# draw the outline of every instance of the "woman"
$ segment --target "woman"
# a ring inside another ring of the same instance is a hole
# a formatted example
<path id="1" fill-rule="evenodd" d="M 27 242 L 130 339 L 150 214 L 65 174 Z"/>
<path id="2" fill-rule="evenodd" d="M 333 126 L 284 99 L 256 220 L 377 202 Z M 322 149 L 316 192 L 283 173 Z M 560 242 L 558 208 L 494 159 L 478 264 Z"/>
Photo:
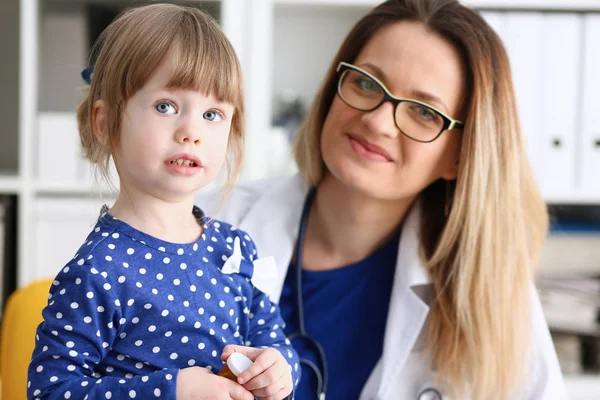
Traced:
<path id="1" fill-rule="evenodd" d="M 564 385 L 547 326 L 531 278 L 548 225 L 547 211 L 535 184 L 522 142 L 507 55 L 497 35 L 477 13 L 453 0 L 390 0 L 375 8 L 352 28 L 334 59 L 296 140 L 295 154 L 300 176 L 239 186 L 219 215 L 251 233 L 263 255 L 274 255 L 280 270 L 279 286 L 270 296 L 280 304 L 288 335 L 306 364 L 295 399 L 314 399 L 326 389 L 329 399 L 566 399 Z"/>

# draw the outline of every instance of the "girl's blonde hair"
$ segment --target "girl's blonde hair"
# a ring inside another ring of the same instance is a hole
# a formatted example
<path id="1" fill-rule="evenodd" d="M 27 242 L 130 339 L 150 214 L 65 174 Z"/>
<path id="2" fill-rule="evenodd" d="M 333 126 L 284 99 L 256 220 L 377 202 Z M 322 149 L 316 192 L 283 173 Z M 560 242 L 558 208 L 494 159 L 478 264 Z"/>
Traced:
<path id="1" fill-rule="evenodd" d="M 114 145 L 118 143 L 121 121 L 125 104 L 147 81 L 167 56 L 174 65 L 174 73 L 167 87 L 173 89 L 191 89 L 214 95 L 221 101 L 229 102 L 235 107 L 228 146 L 228 188 L 232 186 L 240 173 L 243 149 L 243 134 L 244 100 L 241 68 L 233 47 L 216 22 L 206 13 L 198 9 L 169 4 L 155 4 L 132 9 L 123 13 L 105 29 L 95 45 L 92 54 L 97 55 L 88 95 L 79 106 L 77 114 L 81 143 L 85 157 L 96 165 L 100 174 L 109 180 L 109 162 L 114 153 Z M 92 107 L 97 100 L 103 100 L 106 108 L 107 138 L 101 142 L 92 131 Z"/>
<path id="2" fill-rule="evenodd" d="M 353 27 L 333 60 L 323 83 L 296 139 L 295 154 L 299 169 L 310 185 L 317 186 L 324 175 L 325 167 L 320 148 L 321 129 L 336 92 L 336 67 L 340 61 L 353 62 L 374 33 L 385 26 L 403 21 L 418 21 L 453 44 L 461 54 L 467 69 L 466 125 L 464 129 L 457 181 L 448 184 L 440 179 L 421 193 L 422 219 L 420 230 L 422 255 L 432 278 L 434 291 L 428 326 L 428 348 L 432 356 L 436 372 L 462 395 L 475 399 L 505 399 L 521 388 L 531 365 L 527 357 L 531 336 L 532 267 L 537 261 L 548 226 L 547 210 L 535 183 L 522 141 L 508 57 L 500 39 L 479 14 L 454 0 L 389 0 L 374 9 Z M 451 206 L 447 217 L 444 206 Z"/>

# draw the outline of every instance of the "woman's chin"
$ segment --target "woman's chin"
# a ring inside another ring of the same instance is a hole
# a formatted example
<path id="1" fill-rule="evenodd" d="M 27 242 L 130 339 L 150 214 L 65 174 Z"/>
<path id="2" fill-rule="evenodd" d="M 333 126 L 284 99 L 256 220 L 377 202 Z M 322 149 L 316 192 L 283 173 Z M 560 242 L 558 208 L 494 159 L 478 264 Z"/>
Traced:
<path id="1" fill-rule="evenodd" d="M 329 169 L 331 177 L 340 183 L 342 187 L 346 187 L 348 190 L 359 192 L 366 196 L 376 198 L 385 197 L 385 186 L 381 174 L 377 174 L 376 172 L 350 162 L 351 163 L 342 163 Z"/>

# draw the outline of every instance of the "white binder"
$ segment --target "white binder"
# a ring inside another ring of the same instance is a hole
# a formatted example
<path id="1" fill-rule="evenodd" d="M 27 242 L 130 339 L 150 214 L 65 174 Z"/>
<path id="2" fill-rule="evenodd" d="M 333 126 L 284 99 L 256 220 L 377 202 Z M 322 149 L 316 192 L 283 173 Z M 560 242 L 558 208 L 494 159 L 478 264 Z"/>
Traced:
<path id="1" fill-rule="evenodd" d="M 506 13 L 498 11 L 484 11 L 480 14 L 492 28 L 500 37 L 502 40 L 505 36 L 506 28 Z"/>
<path id="2" fill-rule="evenodd" d="M 543 173 L 540 184 L 544 197 L 549 200 L 573 196 L 576 189 L 576 147 L 578 138 L 579 118 L 579 91 L 581 51 L 581 18 L 577 13 L 561 14 L 548 13 L 543 16 L 543 34 L 540 48 L 542 52 L 540 57 L 542 85 L 538 94 L 542 112 L 539 123 L 540 131 L 541 166 Z"/>
<path id="3" fill-rule="evenodd" d="M 507 50 L 511 66 L 520 122 L 529 158 L 532 165 L 536 179 L 540 184 L 546 172 L 543 167 L 543 155 L 540 151 L 541 138 L 542 134 L 541 127 L 541 121 L 544 117 L 540 99 L 544 82 L 541 73 L 544 67 L 543 56 L 540 46 L 543 38 L 543 15 L 539 13 L 527 12 L 511 12 L 506 14 L 505 29 L 501 34 Z"/>
<path id="4" fill-rule="evenodd" d="M 600 14 L 589 14 L 583 17 L 584 21 L 583 56 L 582 64 L 583 68 L 583 83 L 581 98 L 581 156 L 579 167 L 581 191 L 591 198 L 600 198 L 600 69 Z"/>
<path id="5" fill-rule="evenodd" d="M 38 114 L 38 135 L 37 139 L 38 149 L 37 161 L 38 173 L 38 180 L 46 182 L 61 183 L 68 182 L 70 183 L 78 181 L 79 176 L 78 172 L 81 168 L 81 157 L 80 142 L 77 124 L 76 116 L 74 112 L 43 112 Z"/>

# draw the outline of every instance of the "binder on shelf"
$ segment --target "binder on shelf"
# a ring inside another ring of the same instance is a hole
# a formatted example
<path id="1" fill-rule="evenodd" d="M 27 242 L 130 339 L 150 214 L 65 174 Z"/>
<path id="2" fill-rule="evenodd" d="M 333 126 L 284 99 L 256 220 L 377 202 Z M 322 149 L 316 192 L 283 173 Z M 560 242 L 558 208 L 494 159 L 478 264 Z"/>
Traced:
<path id="1" fill-rule="evenodd" d="M 552 340 L 555 348 L 561 371 L 565 375 L 578 375 L 583 373 L 581 342 L 581 340 L 579 336 L 572 334 L 557 332 L 552 332 Z"/>
<path id="2" fill-rule="evenodd" d="M 543 68 L 544 59 L 540 49 L 543 34 L 543 17 L 542 13 L 526 12 L 511 12 L 505 14 L 504 29 L 499 32 L 504 43 L 507 51 L 511 67 L 520 122 L 529 158 L 532 165 L 536 179 L 540 183 L 546 171 L 541 167 L 543 161 L 540 152 L 541 130 L 540 122 L 543 118 L 540 100 L 541 87 L 544 83 L 540 72 Z"/>
<path id="3" fill-rule="evenodd" d="M 551 217 L 551 228 L 541 255 L 539 274 L 536 281 L 540 298 L 548 324 L 554 331 L 567 334 L 591 337 L 600 339 L 600 205 L 552 205 L 549 210 Z"/>
<path id="4" fill-rule="evenodd" d="M 600 52 L 598 46 L 600 42 L 600 14 L 588 14 L 583 17 L 583 52 L 582 56 L 583 80 L 581 98 L 581 157 L 579 173 L 581 178 L 579 183 L 582 191 L 592 196 L 600 197 L 600 180 L 598 174 L 600 170 L 600 82 Z"/>
<path id="5" fill-rule="evenodd" d="M 575 190 L 576 174 L 576 145 L 579 133 L 579 103 L 581 48 L 581 17 L 574 13 L 548 13 L 543 15 L 541 49 L 541 68 L 538 73 L 542 75 L 542 84 L 537 94 L 542 108 L 542 113 L 538 123 L 541 134 L 539 145 L 541 151 L 543 174 L 540 183 L 542 191 L 548 197 L 556 197 Z"/>
<path id="6" fill-rule="evenodd" d="M 498 35 L 501 39 L 506 37 L 506 13 L 499 11 L 482 11 L 481 15 L 486 21 L 494 30 Z"/>
<path id="7" fill-rule="evenodd" d="M 600 314 L 600 278 L 596 276 L 589 276 L 583 275 L 576 277 L 565 275 L 538 278 L 537 286 L 545 316 L 551 329 L 555 331 L 571 334 L 600 338 L 600 324 L 598 319 Z"/>
<path id="8" fill-rule="evenodd" d="M 40 181 L 48 182 L 69 183 L 82 181 L 81 168 L 80 142 L 77 125 L 76 114 L 69 112 L 41 112 L 38 116 L 38 177 Z"/>
<path id="9" fill-rule="evenodd" d="M 550 230 L 543 248 L 540 261 L 540 271 L 541 275 L 557 274 L 561 275 L 570 274 L 574 276 L 582 275 L 595 276 L 600 276 L 600 205 L 557 205 L 550 206 L 551 223 Z"/>

